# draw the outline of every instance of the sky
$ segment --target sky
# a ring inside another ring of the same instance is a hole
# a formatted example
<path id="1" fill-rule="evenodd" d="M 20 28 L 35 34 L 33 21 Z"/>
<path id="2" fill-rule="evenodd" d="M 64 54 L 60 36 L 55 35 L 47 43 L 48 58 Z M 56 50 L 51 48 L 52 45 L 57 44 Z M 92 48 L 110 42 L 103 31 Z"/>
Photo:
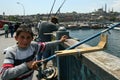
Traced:
<path id="1" fill-rule="evenodd" d="M 0 15 L 3 15 L 3 12 L 5 12 L 5 15 L 24 15 L 24 9 L 25 11 L 25 15 L 40 14 L 45 14 L 50 13 L 51 8 L 53 4 L 54 0 L 1 0 L 0 5 Z M 119 12 L 120 12 L 120 0 L 66 0 L 63 6 L 61 7 L 60 12 L 62 13 L 71 12 L 75 11 L 79 13 L 87 13 L 92 12 L 100 8 L 105 8 L 105 4 L 107 4 L 107 11 L 110 10 L 114 9 L 112 10 Z M 52 12 L 55 13 L 56 13 L 60 6 L 64 0 L 56 0 L 56 2 L 53 8 Z M 17 4 L 18 1 L 21 4 Z"/>

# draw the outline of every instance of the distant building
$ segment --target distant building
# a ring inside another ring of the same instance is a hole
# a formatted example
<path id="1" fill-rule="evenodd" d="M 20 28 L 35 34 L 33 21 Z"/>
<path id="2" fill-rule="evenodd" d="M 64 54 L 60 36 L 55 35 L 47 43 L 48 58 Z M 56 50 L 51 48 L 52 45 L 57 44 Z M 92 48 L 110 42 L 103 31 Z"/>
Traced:
<path id="1" fill-rule="evenodd" d="M 0 14 L 0 20 L 4 19 L 3 18 L 2 14 L 1 16 Z"/>

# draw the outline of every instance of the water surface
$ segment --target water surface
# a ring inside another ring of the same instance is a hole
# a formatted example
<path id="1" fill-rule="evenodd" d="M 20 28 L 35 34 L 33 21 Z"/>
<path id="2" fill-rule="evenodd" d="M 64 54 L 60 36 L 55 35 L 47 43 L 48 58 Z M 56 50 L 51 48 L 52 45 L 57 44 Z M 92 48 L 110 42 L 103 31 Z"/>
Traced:
<path id="1" fill-rule="evenodd" d="M 116 56 L 120 57 L 120 30 L 110 30 L 110 35 L 108 32 L 105 34 L 108 34 L 108 42 L 105 49 L 103 50 L 105 51 Z M 68 30 L 71 37 L 77 38 L 81 40 L 81 41 L 99 32 L 103 30 L 104 29 L 90 29 L 88 30 Z M 98 44 L 100 37 L 99 36 L 85 43 L 90 45 L 93 46 L 94 46 Z"/>

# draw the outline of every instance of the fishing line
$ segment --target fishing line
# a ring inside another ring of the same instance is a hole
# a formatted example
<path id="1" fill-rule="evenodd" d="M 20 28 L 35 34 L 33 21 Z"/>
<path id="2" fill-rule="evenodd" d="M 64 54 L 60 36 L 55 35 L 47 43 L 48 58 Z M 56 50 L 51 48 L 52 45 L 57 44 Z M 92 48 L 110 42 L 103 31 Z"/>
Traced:
<path id="1" fill-rule="evenodd" d="M 47 20 L 48 21 L 50 16 L 51 16 L 52 11 L 55 4 L 56 0 L 54 0 L 54 1 L 49 14 Z M 54 16 L 56 16 L 62 7 L 66 0 L 64 0 L 62 4 L 60 6 L 56 12 Z"/>
<path id="2" fill-rule="evenodd" d="M 48 21 L 52 11 L 55 4 L 56 0 L 54 0 L 52 7 L 48 16 L 47 22 Z"/>
<path id="3" fill-rule="evenodd" d="M 56 16 L 62 7 L 66 0 L 63 1 L 63 2 L 58 9 L 55 14 L 55 16 Z"/>

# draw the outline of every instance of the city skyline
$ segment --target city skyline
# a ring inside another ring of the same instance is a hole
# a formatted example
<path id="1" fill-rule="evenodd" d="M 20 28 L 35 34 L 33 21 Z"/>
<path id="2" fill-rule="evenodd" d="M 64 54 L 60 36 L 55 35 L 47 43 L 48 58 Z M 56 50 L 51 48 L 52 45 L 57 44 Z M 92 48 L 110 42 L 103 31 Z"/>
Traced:
<path id="1" fill-rule="evenodd" d="M 48 15 L 50 11 L 53 4 L 54 0 L 2 0 L 0 4 L 1 9 L 0 10 L 0 15 L 4 15 L 3 14 L 4 11 L 5 15 L 25 15 L 40 14 L 47 14 L 48 12 Z M 61 6 L 60 12 L 62 13 L 71 12 L 75 11 L 79 13 L 87 13 L 92 12 L 100 8 L 103 8 L 105 11 L 105 3 L 107 6 L 106 5 L 107 10 L 106 8 L 107 11 L 112 10 L 119 12 L 120 12 L 120 0 L 66 0 L 66 1 L 62 7 Z M 55 11 L 57 11 L 64 0 L 56 0 L 56 2 L 53 8 L 52 12 L 55 13 L 57 12 Z M 18 3 L 19 1 L 19 5 Z"/>

